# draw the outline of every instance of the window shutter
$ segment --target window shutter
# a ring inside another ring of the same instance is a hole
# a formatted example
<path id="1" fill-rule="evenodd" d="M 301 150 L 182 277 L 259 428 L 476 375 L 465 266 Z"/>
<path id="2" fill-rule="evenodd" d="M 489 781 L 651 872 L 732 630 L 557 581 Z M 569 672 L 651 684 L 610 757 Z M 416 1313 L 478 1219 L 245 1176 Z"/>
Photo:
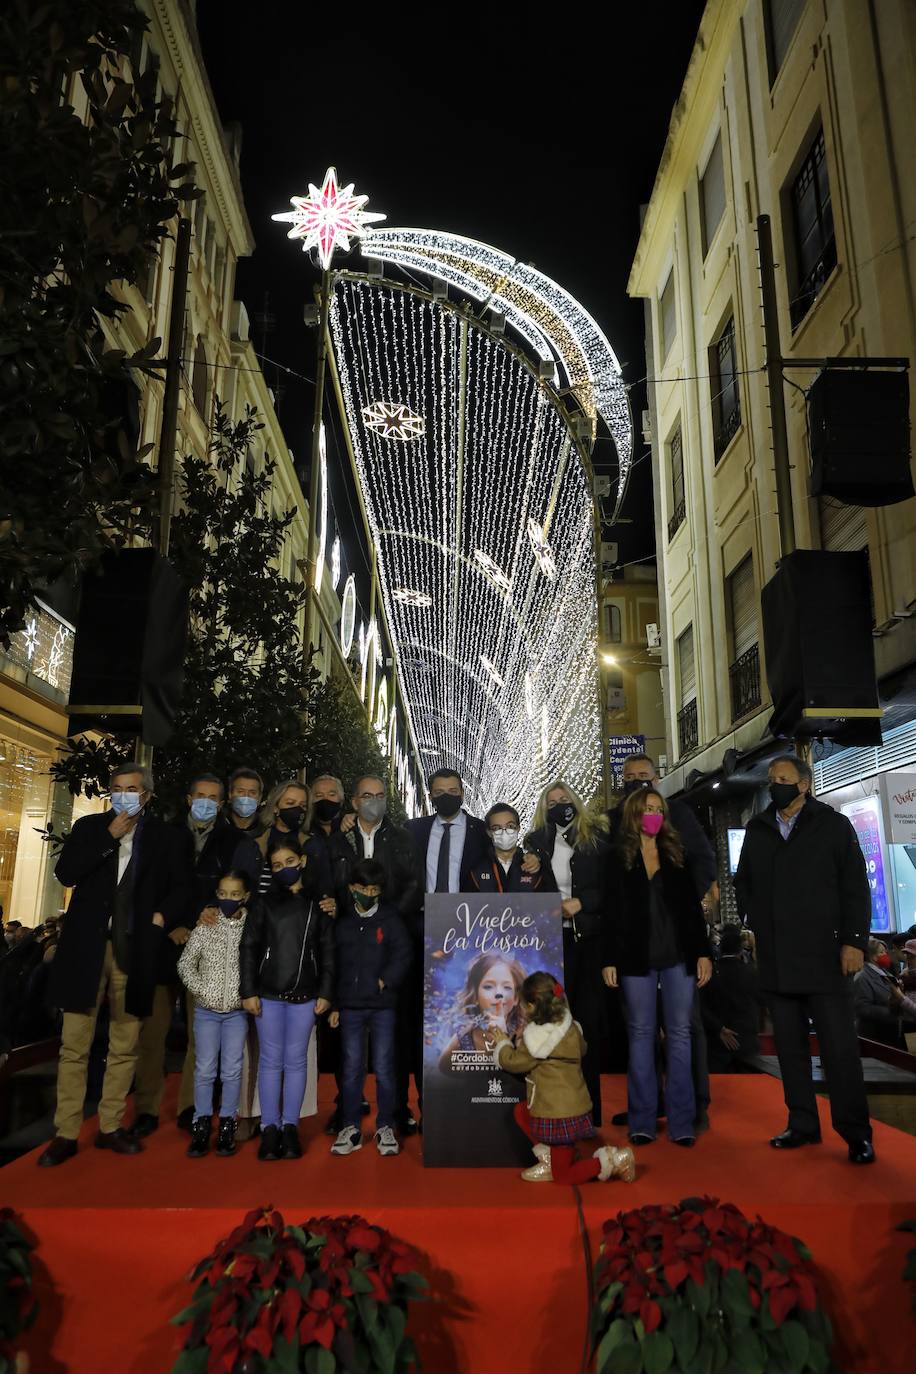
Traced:
<path id="1" fill-rule="evenodd" d="M 721 131 L 717 137 L 701 180 L 701 202 L 703 214 L 703 251 L 705 256 L 725 209 L 725 195 L 724 172 Z"/>
<path id="2" fill-rule="evenodd" d="M 753 568 L 753 560 L 750 556 L 745 558 L 728 579 L 733 662 L 738 660 L 758 642 L 757 613 L 757 602 Z"/>
<path id="3" fill-rule="evenodd" d="M 693 629 L 692 624 L 677 639 L 678 668 L 681 706 L 685 705 L 696 698 L 696 676 Z"/>
<path id="4" fill-rule="evenodd" d="M 671 269 L 660 299 L 660 308 L 662 343 L 662 356 L 663 360 L 667 358 L 675 339 L 677 331 L 675 294 L 674 287 L 674 268 Z"/>
<path id="5" fill-rule="evenodd" d="M 770 61 L 770 78 L 772 84 L 781 68 L 805 5 L 806 0 L 768 0 L 766 5 L 769 35 Z"/>
<path id="6" fill-rule="evenodd" d="M 846 505 L 828 498 L 820 497 L 818 503 L 819 507 L 821 534 L 821 546 L 824 550 L 838 552 L 857 551 L 866 547 L 868 542 L 867 519 L 865 510 L 861 507 Z"/>

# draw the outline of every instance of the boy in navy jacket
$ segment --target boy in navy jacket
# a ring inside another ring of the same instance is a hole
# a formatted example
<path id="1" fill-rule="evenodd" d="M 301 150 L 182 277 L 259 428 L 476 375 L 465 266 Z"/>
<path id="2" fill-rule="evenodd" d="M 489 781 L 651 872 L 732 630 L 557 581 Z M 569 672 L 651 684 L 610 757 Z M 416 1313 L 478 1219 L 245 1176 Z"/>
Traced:
<path id="1" fill-rule="evenodd" d="M 400 1149 L 393 1129 L 396 1103 L 395 1044 L 397 993 L 407 974 L 411 960 L 410 938 L 395 905 L 384 901 L 385 869 L 373 859 L 361 859 L 353 868 L 349 882 L 350 904 L 335 921 L 336 971 L 335 1007 L 329 1024 L 340 1027 L 342 1056 L 340 1117 L 342 1127 L 330 1151 L 343 1156 L 362 1148 L 362 1133 L 359 1125 L 365 1073 L 367 1032 L 370 1039 L 377 1090 L 376 1146 L 380 1155 L 396 1155 Z"/>

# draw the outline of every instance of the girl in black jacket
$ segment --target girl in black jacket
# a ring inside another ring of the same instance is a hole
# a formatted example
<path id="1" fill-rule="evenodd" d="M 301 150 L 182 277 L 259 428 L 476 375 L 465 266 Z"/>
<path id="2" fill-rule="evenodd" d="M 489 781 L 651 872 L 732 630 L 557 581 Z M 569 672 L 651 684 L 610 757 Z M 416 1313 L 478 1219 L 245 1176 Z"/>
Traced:
<path id="1" fill-rule="evenodd" d="M 661 986 L 667 1061 L 665 1100 L 669 1135 L 678 1145 L 693 1146 L 696 1109 L 691 1063 L 691 1017 L 695 987 L 708 983 L 712 969 L 705 921 L 693 880 L 686 866 L 684 843 L 669 822 L 666 801 L 655 789 L 639 789 L 624 805 L 611 872 L 612 919 L 603 928 L 603 977 L 608 987 L 622 989 L 629 1034 L 628 1111 L 631 1142 L 649 1144 L 655 1137 L 658 1095 L 655 1053 L 658 990 Z"/>
<path id="2" fill-rule="evenodd" d="M 269 860 L 273 877 L 271 888 L 254 907 L 248 917 L 240 950 L 240 988 L 244 1009 L 258 1017 L 259 1060 L 258 1087 L 261 1106 L 262 1136 L 258 1157 L 265 1160 L 301 1157 L 302 1150 L 297 1127 L 306 1088 L 308 1047 L 316 1016 L 328 1011 L 334 983 L 334 934 L 332 920 L 318 907 L 318 893 L 308 886 L 299 847 L 291 841 L 275 845 Z"/>
<path id="3" fill-rule="evenodd" d="M 609 851 L 607 817 L 586 807 L 574 791 L 560 779 L 543 790 L 534 815 L 534 829 L 525 839 L 524 848 L 536 854 L 553 876 L 561 898 L 563 917 L 564 982 L 573 1017 L 579 1022 L 589 1048 L 583 1061 L 583 1071 L 592 1101 L 594 1125 L 601 1124 L 600 1057 L 608 1039 L 607 999 L 601 980 L 601 951 L 600 934 L 606 919 L 606 873 Z"/>

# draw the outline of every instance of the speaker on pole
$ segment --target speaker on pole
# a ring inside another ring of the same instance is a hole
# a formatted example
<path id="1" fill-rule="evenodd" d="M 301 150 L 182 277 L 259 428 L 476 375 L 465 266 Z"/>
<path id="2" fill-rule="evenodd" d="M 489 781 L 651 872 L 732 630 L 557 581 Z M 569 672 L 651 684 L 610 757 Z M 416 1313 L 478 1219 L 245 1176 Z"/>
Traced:
<path id="1" fill-rule="evenodd" d="M 85 577 L 75 640 L 69 712 L 71 733 L 92 728 L 113 732 L 140 735 L 146 744 L 156 747 L 169 742 L 182 695 L 188 620 L 188 587 L 171 563 L 151 548 L 125 550 L 104 555 L 99 571 Z"/>
<path id="2" fill-rule="evenodd" d="M 773 578 L 764 587 L 761 595 L 767 678 L 774 709 L 768 726 L 774 736 L 821 737 L 856 746 L 880 744 L 882 738 L 875 667 L 868 555 L 864 552 L 840 553 L 801 549 L 783 559 Z"/>
<path id="3" fill-rule="evenodd" d="M 873 507 L 896 504 L 915 495 L 910 464 L 909 388 L 906 371 L 827 369 L 821 372 L 807 392 L 808 420 L 812 465 L 811 494 L 830 496 L 847 504 Z"/>

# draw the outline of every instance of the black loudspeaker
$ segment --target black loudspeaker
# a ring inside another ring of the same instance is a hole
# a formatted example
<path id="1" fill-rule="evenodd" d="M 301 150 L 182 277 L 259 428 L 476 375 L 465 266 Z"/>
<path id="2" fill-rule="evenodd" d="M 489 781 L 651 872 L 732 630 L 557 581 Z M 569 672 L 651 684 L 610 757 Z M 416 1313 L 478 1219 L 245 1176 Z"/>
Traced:
<path id="1" fill-rule="evenodd" d="M 188 587 L 170 562 L 151 549 L 131 549 L 104 555 L 99 571 L 88 574 L 84 581 L 76 635 L 69 710 L 71 733 L 92 728 L 119 733 L 139 733 L 148 746 L 164 745 L 171 735 L 182 695 L 188 620 Z"/>
<path id="2" fill-rule="evenodd" d="M 840 553 L 804 550 L 796 552 L 783 559 L 774 577 L 763 588 L 761 601 L 768 684 L 774 708 L 768 727 L 774 736 L 822 737 L 857 746 L 881 744 L 880 712 L 875 672 L 869 568 L 867 552 Z"/>
<path id="3" fill-rule="evenodd" d="M 895 504 L 915 495 L 910 466 L 909 387 L 905 371 L 852 371 L 847 369 L 824 370 L 806 393 L 812 467 L 811 494 L 830 496 L 846 504 L 874 507 Z"/>

